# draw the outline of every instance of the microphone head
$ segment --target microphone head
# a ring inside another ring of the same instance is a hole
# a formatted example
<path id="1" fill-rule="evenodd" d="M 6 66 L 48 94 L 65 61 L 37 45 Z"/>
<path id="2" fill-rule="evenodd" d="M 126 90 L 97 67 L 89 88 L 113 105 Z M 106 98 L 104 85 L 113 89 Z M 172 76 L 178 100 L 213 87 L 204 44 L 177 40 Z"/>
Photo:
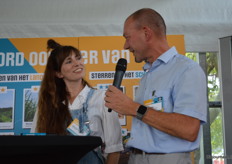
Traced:
<path id="1" fill-rule="evenodd" d="M 125 72 L 127 68 L 127 60 L 123 58 L 120 58 L 117 63 L 116 67 L 116 71 L 121 71 Z"/>

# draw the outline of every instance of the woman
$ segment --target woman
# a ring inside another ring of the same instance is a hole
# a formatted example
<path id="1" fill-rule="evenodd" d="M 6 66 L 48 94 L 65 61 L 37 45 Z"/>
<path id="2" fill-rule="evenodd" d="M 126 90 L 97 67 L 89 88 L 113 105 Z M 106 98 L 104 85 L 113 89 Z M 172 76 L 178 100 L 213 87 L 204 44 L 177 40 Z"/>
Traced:
<path id="1" fill-rule="evenodd" d="M 114 112 L 109 113 L 104 104 L 104 100 L 105 92 L 101 90 L 95 90 L 84 80 L 85 72 L 85 68 L 80 51 L 74 47 L 70 46 L 63 46 L 51 39 L 47 41 L 48 51 L 52 49 L 51 53 L 48 59 L 43 79 L 41 84 L 38 105 L 38 109 L 36 112 L 31 131 L 32 132 L 46 133 L 62 135 L 70 135 L 66 128 L 71 124 L 72 120 L 77 119 L 80 124 L 80 128 L 79 135 L 87 135 L 100 136 L 104 144 L 102 147 L 90 152 L 81 159 L 77 164 L 82 164 L 87 163 L 91 164 L 104 163 L 111 164 L 118 163 L 119 157 L 119 152 L 123 150 L 121 133 L 121 129 L 118 118 L 118 114 Z M 106 156 L 106 160 L 102 159 L 102 153 Z"/>

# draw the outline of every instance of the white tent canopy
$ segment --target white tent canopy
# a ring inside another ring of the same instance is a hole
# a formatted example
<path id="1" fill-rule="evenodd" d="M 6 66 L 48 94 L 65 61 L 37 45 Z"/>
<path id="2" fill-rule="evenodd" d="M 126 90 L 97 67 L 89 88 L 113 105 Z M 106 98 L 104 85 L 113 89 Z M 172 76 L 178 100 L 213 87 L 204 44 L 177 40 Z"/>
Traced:
<path id="1" fill-rule="evenodd" d="M 218 39 L 223 37 L 232 35 L 232 0 L 142 0 L 59 0 L 0 0 L 0 38 L 26 38 L 49 37 L 68 37 L 91 36 L 121 36 L 123 27 L 124 20 L 132 13 L 140 8 L 149 7 L 154 9 L 160 13 L 165 19 L 167 26 L 167 32 L 169 35 L 182 34 L 185 36 L 186 51 L 202 52 L 205 51 L 219 51 Z"/>

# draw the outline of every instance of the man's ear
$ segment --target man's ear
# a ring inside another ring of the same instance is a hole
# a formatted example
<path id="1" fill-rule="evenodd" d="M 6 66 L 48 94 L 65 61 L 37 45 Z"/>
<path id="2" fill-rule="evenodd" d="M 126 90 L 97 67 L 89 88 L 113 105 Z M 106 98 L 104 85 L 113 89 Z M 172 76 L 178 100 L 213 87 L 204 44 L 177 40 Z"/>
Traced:
<path id="1" fill-rule="evenodd" d="M 150 39 L 152 35 L 152 31 L 149 27 L 145 26 L 143 28 L 145 36 L 147 41 L 150 40 Z"/>
<path id="2" fill-rule="evenodd" d="M 61 78 L 63 78 L 63 74 L 62 76 L 61 72 L 56 72 L 56 77 Z"/>

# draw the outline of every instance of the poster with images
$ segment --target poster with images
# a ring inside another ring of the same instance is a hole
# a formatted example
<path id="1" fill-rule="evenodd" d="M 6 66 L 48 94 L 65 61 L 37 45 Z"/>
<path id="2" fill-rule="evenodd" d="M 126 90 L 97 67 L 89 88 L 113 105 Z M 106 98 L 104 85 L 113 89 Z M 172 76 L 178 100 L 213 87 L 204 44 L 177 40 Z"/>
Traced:
<path id="1" fill-rule="evenodd" d="M 48 39 L 53 39 L 62 45 L 70 45 L 78 48 L 81 52 L 86 69 L 85 79 L 95 88 L 105 89 L 103 84 L 113 84 L 115 69 L 118 59 L 123 58 L 127 59 L 127 69 L 124 75 L 121 85 L 125 94 L 126 94 L 133 99 L 137 88 L 132 87 L 138 85 L 140 80 L 144 73 L 142 67 L 145 63 L 135 63 L 133 54 L 128 50 L 124 50 L 123 47 L 125 40 L 122 36 L 99 36 L 95 37 L 74 37 L 52 38 L 8 38 L 0 39 L 0 88 L 6 88 L 7 90 L 12 104 L 5 114 L 6 108 L 4 105 L 6 100 L 4 100 L 0 97 L 0 134 L 5 133 L 12 133 L 16 135 L 23 133 L 28 133 L 32 124 L 32 116 L 35 112 L 36 96 L 38 100 L 38 93 L 34 93 L 33 86 L 40 86 L 43 75 L 50 52 L 47 51 L 47 43 Z M 180 54 L 185 54 L 184 43 L 184 35 L 169 35 L 167 38 L 170 46 L 175 46 Z M 131 126 L 132 118 L 131 116 L 123 117 L 119 119 L 123 128 L 130 130 Z M 28 108 L 31 97 L 33 98 L 32 105 Z M 5 97 L 1 92 L 0 96 Z"/>

